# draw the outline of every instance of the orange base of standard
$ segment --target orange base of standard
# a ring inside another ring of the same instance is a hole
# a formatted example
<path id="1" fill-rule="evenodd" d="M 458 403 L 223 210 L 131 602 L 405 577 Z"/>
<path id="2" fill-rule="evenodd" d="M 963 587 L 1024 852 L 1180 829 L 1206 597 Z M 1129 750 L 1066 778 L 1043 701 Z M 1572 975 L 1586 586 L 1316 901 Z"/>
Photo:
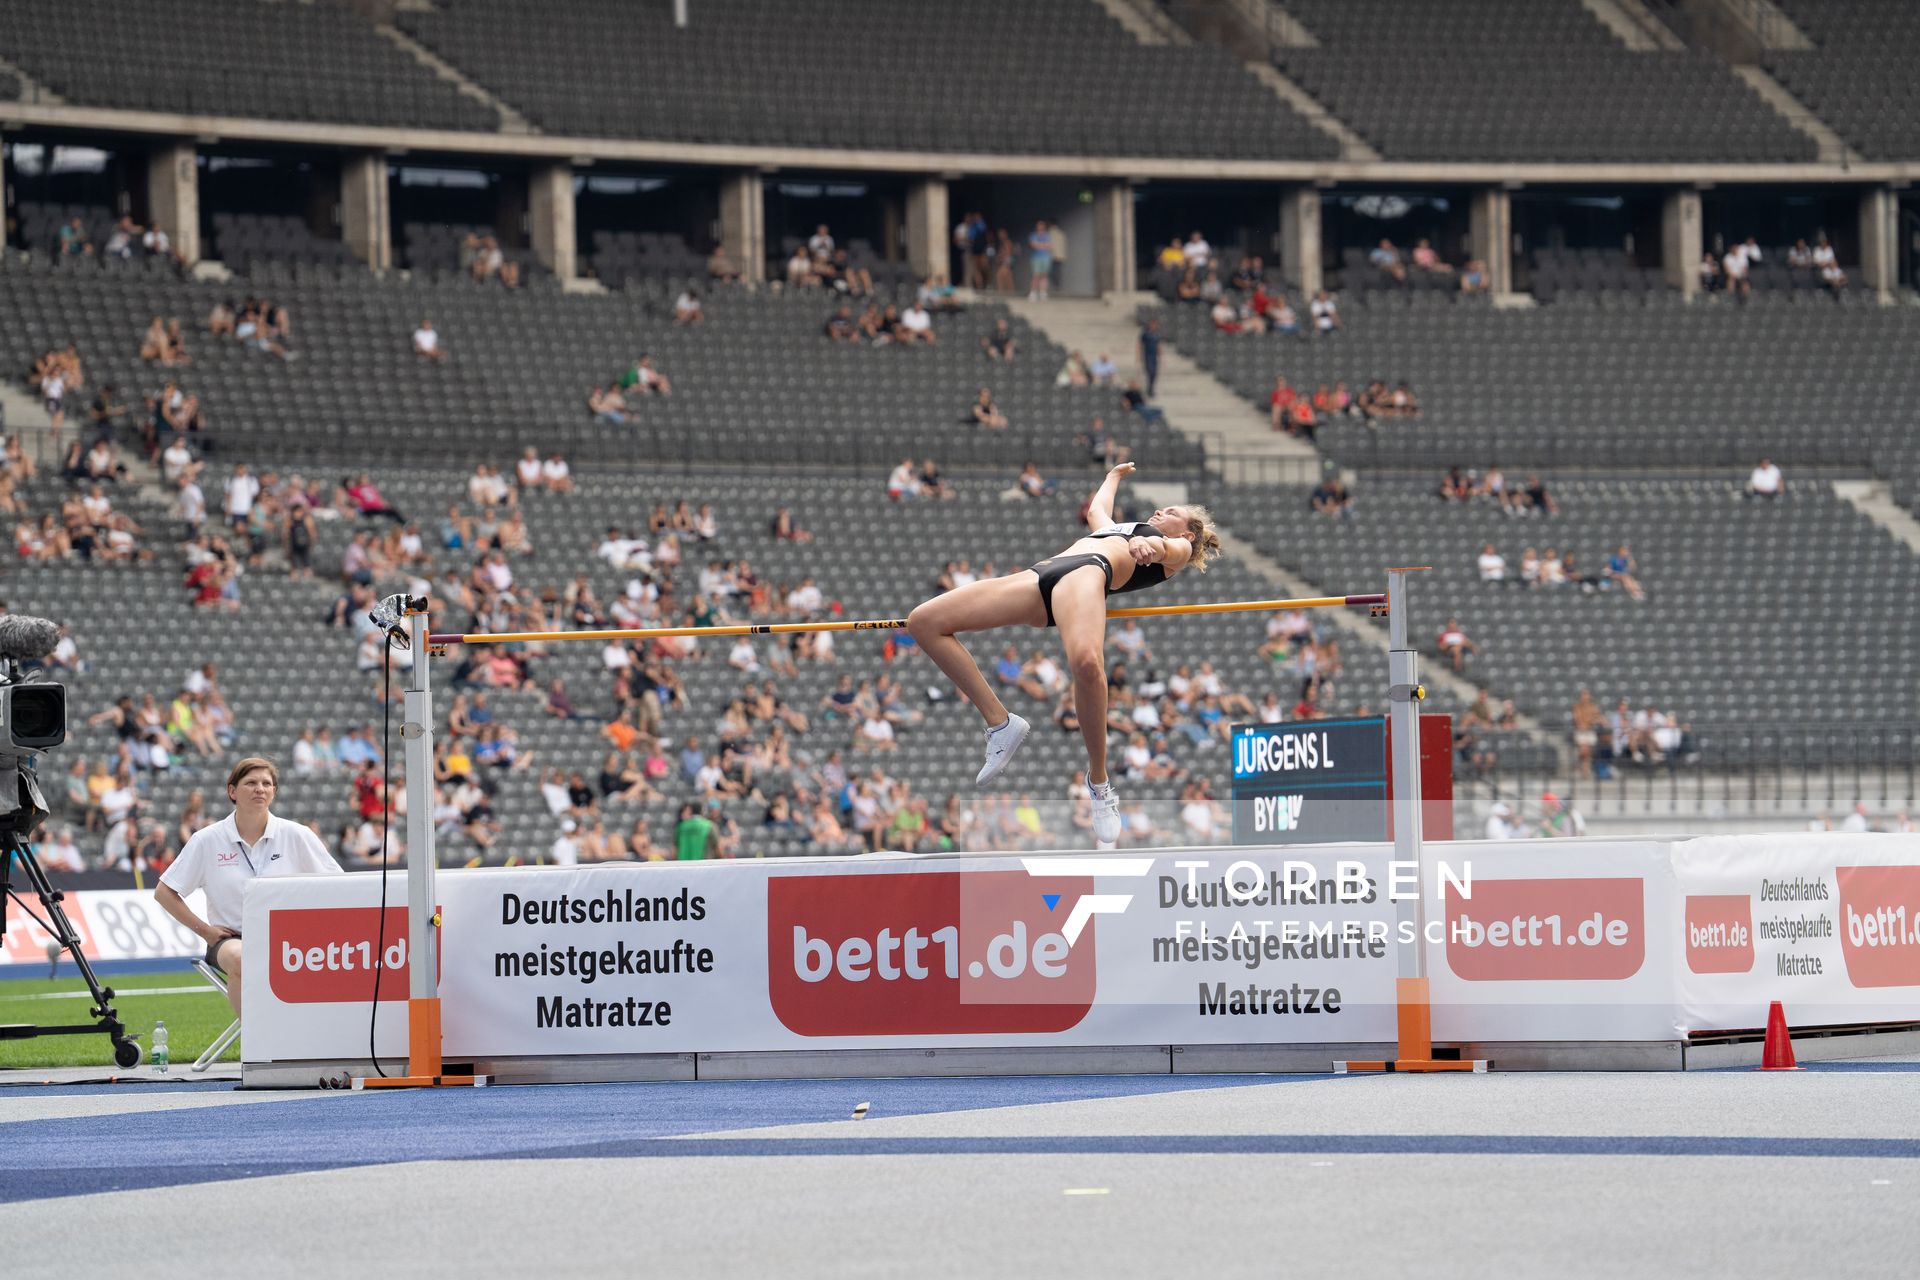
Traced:
<path id="1" fill-rule="evenodd" d="M 1445 1072 L 1486 1072 L 1491 1064 L 1486 1060 L 1434 1059 L 1431 1038 L 1431 1012 L 1429 979 L 1419 978 L 1397 978 L 1396 991 L 1398 1014 L 1398 1057 L 1393 1060 L 1344 1061 L 1333 1063 L 1334 1073 L 1369 1072 L 1412 1073 Z"/>
<path id="2" fill-rule="evenodd" d="M 483 1087 L 490 1083 L 490 1077 L 482 1075 L 448 1075 L 442 1073 L 440 1004 L 437 997 L 409 999 L 409 1069 L 407 1075 L 386 1077 L 376 1076 L 354 1078 L 352 1085 L 354 1090 L 385 1088 Z"/>

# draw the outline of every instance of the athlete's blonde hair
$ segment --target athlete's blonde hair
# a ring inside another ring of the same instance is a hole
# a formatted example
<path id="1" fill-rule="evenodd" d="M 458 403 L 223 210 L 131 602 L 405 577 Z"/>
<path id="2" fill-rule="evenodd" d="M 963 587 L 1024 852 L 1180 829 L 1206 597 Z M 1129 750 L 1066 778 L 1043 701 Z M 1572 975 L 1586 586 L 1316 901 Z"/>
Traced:
<path id="1" fill-rule="evenodd" d="M 1209 560 L 1220 552 L 1221 542 L 1212 516 L 1206 507 L 1198 505 L 1185 505 L 1181 508 L 1185 513 L 1192 550 L 1188 565 L 1202 574 L 1207 570 Z"/>

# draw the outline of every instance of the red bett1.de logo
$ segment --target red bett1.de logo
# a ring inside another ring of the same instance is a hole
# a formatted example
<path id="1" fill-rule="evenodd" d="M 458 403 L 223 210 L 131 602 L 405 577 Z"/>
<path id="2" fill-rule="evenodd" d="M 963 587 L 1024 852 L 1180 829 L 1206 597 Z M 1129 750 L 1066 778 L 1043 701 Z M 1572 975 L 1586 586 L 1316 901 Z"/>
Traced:
<path id="1" fill-rule="evenodd" d="M 769 990 L 773 1011 L 785 1027 L 799 1035 L 818 1037 L 1057 1032 L 1073 1027 L 1089 1012 L 1095 994 L 1095 922 L 1091 921 L 1071 948 L 1060 930 L 1078 897 L 1093 890 L 1091 879 L 1035 879 L 1020 871 L 774 876 L 768 880 Z"/>
<path id="2" fill-rule="evenodd" d="M 1836 868 L 1841 948 L 1849 980 L 1856 987 L 1920 986 L 1920 866 L 1857 866 Z"/>
<path id="3" fill-rule="evenodd" d="M 1686 953 L 1689 970 L 1697 974 L 1744 973 L 1752 971 L 1755 955 L 1753 941 L 1750 894 L 1729 895 L 1687 895 L 1685 905 Z"/>
<path id="4" fill-rule="evenodd" d="M 367 1002 L 372 997 L 376 957 L 374 936 L 380 908 L 333 908 L 273 909 L 268 914 L 269 975 L 272 991 L 282 1004 Z M 407 911 L 404 906 L 388 907 L 381 923 L 381 1001 L 405 1001 L 408 989 Z"/>
<path id="5" fill-rule="evenodd" d="M 1640 877 L 1474 880 L 1470 900 L 1449 884 L 1446 896 L 1448 964 L 1460 978 L 1470 981 L 1514 981 L 1623 980 L 1637 973 L 1645 959 L 1644 882 Z"/>

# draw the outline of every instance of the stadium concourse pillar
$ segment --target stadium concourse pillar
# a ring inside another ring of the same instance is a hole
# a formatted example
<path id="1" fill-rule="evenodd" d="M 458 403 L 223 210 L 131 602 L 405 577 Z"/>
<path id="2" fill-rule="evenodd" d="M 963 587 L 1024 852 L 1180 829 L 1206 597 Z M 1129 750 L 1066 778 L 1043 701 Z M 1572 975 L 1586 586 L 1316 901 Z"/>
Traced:
<path id="1" fill-rule="evenodd" d="M 1891 302 L 1898 282 L 1899 242 L 1899 204 L 1895 191 L 1886 185 L 1867 188 L 1861 195 L 1859 218 L 1859 256 L 1862 287 L 1872 290 L 1883 304 Z"/>
<path id="2" fill-rule="evenodd" d="M 949 193 L 946 181 L 938 177 L 926 177 L 914 181 L 908 189 L 906 204 L 906 232 L 907 258 L 915 275 L 922 278 L 935 274 L 949 274 Z"/>
<path id="3" fill-rule="evenodd" d="M 1511 204 L 1510 192 L 1503 187 L 1483 187 L 1473 192 L 1470 209 L 1471 256 L 1485 263 L 1488 293 L 1494 297 L 1505 297 L 1512 292 L 1512 255 Z"/>
<path id="4" fill-rule="evenodd" d="M 1281 196 L 1280 224 L 1281 246 L 1280 260 L 1283 276 L 1309 298 L 1321 288 L 1323 253 L 1321 223 L 1321 192 L 1316 186 L 1306 185 L 1287 188 Z"/>
<path id="5" fill-rule="evenodd" d="M 1094 190 L 1094 257 L 1096 277 L 1094 286 L 1096 294 L 1131 293 L 1137 289 L 1137 270 L 1138 252 L 1136 238 L 1134 186 L 1125 180 L 1101 184 Z"/>
<path id="6" fill-rule="evenodd" d="M 532 245 L 536 258 L 562 282 L 574 279 L 576 274 L 576 235 L 574 173 L 571 164 L 555 163 L 535 167 L 530 174 L 528 190 Z"/>
<path id="7" fill-rule="evenodd" d="M 1691 186 L 1671 190 L 1666 196 L 1662 214 L 1662 268 L 1667 285 L 1678 290 L 1683 298 L 1690 300 L 1697 294 L 1699 282 L 1697 268 L 1703 252 L 1704 240 L 1700 190 Z"/>
<path id="8" fill-rule="evenodd" d="M 340 164 L 341 237 L 351 253 L 375 272 L 384 272 L 392 267 L 392 242 L 387 157 L 381 152 L 361 152 L 345 155 Z"/>
<path id="9" fill-rule="evenodd" d="M 176 253 L 188 266 L 198 262 L 200 255 L 197 151 L 190 141 L 168 140 L 157 143 L 148 154 L 148 217 L 154 225 L 166 232 Z"/>
<path id="10" fill-rule="evenodd" d="M 764 221 L 764 188 L 761 174 L 756 171 L 739 171 L 722 179 L 719 204 L 722 247 L 745 281 L 756 282 L 766 279 L 766 237 Z"/>

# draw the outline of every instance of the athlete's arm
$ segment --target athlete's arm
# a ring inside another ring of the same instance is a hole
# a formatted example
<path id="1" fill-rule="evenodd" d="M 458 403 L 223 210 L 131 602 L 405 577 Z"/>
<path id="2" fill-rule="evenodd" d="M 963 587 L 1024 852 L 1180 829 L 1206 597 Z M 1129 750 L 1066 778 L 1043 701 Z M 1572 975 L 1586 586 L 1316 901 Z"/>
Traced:
<path id="1" fill-rule="evenodd" d="M 1129 540 L 1128 548 L 1131 556 L 1137 564 L 1161 564 L 1169 575 L 1175 573 L 1191 559 L 1192 543 L 1185 538 L 1169 538 L 1156 535 L 1148 537 L 1137 537 Z"/>
<path id="2" fill-rule="evenodd" d="M 1122 461 L 1111 469 L 1089 503 L 1086 518 L 1089 529 L 1099 529 L 1113 523 L 1113 506 L 1121 479 L 1135 470 L 1134 464 Z"/>

